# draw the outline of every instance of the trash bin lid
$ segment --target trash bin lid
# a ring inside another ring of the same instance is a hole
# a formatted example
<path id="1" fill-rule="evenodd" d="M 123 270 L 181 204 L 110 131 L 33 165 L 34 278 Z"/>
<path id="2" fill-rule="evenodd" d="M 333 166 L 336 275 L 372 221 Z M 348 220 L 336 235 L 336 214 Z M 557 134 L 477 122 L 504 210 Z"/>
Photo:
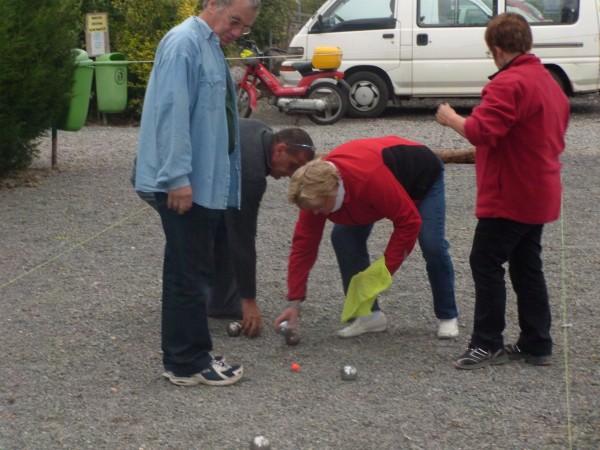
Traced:
<path id="1" fill-rule="evenodd" d="M 73 49 L 73 53 L 76 64 L 76 65 L 81 66 L 93 65 L 93 60 L 90 59 L 86 51 L 81 49 Z"/>
<path id="2" fill-rule="evenodd" d="M 103 54 L 97 57 L 96 59 L 96 63 L 106 64 L 110 64 L 110 62 L 115 62 L 124 63 L 125 61 L 125 55 L 122 53 L 116 52 L 112 52 L 114 53 L 109 53 Z"/>

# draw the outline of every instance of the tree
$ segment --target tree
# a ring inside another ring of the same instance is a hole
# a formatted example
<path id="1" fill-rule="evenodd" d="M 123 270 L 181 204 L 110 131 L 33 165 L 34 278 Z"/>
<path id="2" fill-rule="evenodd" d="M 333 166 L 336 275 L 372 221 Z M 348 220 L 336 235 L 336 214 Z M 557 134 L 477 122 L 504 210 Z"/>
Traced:
<path id="1" fill-rule="evenodd" d="M 252 29 L 251 37 L 259 44 L 259 47 L 265 47 L 272 43 L 277 44 L 287 40 L 287 32 L 291 16 L 297 8 L 296 0 L 262 0 L 261 5 L 260 12 Z"/>
<path id="2" fill-rule="evenodd" d="M 301 4 L 302 12 L 311 14 L 315 12 L 320 7 L 324 4 L 326 0 L 301 0 Z"/>
<path id="3" fill-rule="evenodd" d="M 38 153 L 36 140 L 56 123 L 68 104 L 71 92 L 75 67 L 72 51 L 77 45 L 79 32 L 81 28 L 79 12 L 80 5 L 78 0 L 1 0 L 0 5 L 0 87 L 0 128 L 2 135 L 0 146 L 0 174 L 28 167 Z"/>
<path id="4" fill-rule="evenodd" d="M 153 61 L 155 52 L 159 42 L 169 29 L 189 16 L 198 14 L 199 0 L 111 0 L 110 9 L 104 10 L 110 14 L 111 49 L 123 53 L 129 61 Z M 128 90 L 129 103 L 128 110 L 135 118 L 140 116 L 145 89 L 152 69 L 152 62 L 136 63 L 129 65 Z"/>

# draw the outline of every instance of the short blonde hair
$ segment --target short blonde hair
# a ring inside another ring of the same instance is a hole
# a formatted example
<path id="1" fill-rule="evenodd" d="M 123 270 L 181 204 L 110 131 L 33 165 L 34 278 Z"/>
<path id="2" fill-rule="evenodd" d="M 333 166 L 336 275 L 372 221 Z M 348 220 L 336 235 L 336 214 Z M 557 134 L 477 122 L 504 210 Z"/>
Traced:
<path id="1" fill-rule="evenodd" d="M 332 164 L 320 158 L 312 161 L 301 167 L 295 171 L 291 178 L 288 190 L 288 201 L 295 204 L 302 209 L 310 209 L 320 205 L 324 198 L 336 195 L 340 179 L 340 175 Z"/>

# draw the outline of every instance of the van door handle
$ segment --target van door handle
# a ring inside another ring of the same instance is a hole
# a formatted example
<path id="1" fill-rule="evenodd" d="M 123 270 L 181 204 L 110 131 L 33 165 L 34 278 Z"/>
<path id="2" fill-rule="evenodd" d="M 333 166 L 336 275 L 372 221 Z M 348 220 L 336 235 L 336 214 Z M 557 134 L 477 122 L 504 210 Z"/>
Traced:
<path id="1" fill-rule="evenodd" d="M 416 42 L 418 46 L 424 46 L 428 45 L 428 35 L 426 34 L 417 34 L 416 39 L 417 37 Z"/>
<path id="2" fill-rule="evenodd" d="M 394 34 L 392 33 L 385 33 L 381 36 L 385 39 L 390 39 L 394 38 Z"/>

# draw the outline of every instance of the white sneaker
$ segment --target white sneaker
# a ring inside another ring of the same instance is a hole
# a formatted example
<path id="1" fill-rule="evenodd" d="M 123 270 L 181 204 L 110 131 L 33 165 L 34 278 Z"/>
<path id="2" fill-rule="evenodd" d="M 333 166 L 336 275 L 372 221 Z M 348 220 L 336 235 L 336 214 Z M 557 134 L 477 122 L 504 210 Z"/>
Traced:
<path id="1" fill-rule="evenodd" d="M 437 336 L 440 339 L 449 339 L 457 337 L 459 333 L 458 323 L 456 318 L 452 318 L 454 319 L 440 320 L 439 321 Z"/>
<path id="2" fill-rule="evenodd" d="M 387 330 L 387 321 L 384 315 L 381 311 L 374 311 L 371 316 L 359 317 L 354 320 L 350 325 L 338 331 L 337 335 L 342 338 L 348 338 L 371 332 L 381 332 Z"/>

